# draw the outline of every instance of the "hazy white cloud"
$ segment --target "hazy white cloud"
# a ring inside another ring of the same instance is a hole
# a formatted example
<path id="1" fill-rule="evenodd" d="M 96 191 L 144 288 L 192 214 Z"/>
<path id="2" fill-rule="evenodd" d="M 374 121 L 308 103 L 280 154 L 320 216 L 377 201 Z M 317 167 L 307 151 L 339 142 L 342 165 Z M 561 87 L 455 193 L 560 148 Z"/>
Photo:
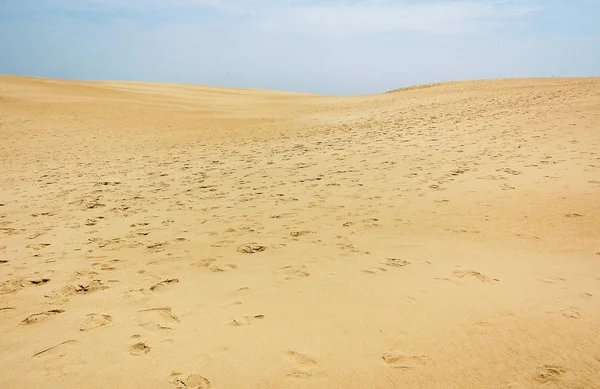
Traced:
<path id="1" fill-rule="evenodd" d="M 336 36 L 374 34 L 398 30 L 406 30 L 447 34 L 483 31 L 500 26 L 509 19 L 523 17 L 541 9 L 540 5 L 532 0 L 425 0 L 421 1 L 409 0 L 328 0 L 318 1 L 296 0 L 89 0 L 23 0 L 23 4 L 39 7 L 47 7 L 55 10 L 117 13 L 122 12 L 145 14 L 151 12 L 204 9 L 211 9 L 226 13 L 241 14 L 247 16 L 252 25 L 260 30 L 274 32 L 287 32 L 314 35 L 332 35 Z"/>
<path id="2" fill-rule="evenodd" d="M 257 23 L 262 29 L 276 31 L 292 30 L 314 34 L 354 35 L 376 34 L 398 30 L 404 30 L 447 34 L 483 31 L 500 26 L 508 19 L 525 16 L 541 8 L 524 3 L 484 1 L 438 1 L 414 3 L 406 2 L 363 1 L 352 3 L 320 4 L 300 4 L 293 6 L 270 9 L 265 17 L 259 18 Z"/>

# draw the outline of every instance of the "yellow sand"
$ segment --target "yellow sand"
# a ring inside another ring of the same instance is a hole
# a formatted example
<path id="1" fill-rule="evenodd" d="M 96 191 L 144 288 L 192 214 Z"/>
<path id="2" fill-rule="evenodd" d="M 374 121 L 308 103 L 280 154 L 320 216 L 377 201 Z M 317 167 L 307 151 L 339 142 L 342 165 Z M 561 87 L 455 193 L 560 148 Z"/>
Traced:
<path id="1" fill-rule="evenodd" d="M 445 83 L 366 96 L 338 97 L 181 85 L 114 82 L 77 82 L 1 76 L 0 89 L 0 388 L 345 388 L 600 388 L 600 79 L 495 80 Z"/>

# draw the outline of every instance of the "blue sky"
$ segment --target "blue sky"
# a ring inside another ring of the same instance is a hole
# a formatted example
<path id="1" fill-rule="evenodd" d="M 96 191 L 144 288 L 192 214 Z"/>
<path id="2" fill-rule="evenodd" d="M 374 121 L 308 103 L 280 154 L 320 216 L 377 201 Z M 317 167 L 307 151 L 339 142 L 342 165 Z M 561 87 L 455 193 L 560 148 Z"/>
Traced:
<path id="1" fill-rule="evenodd" d="M 408 85 L 450 80 L 508 77 L 600 76 L 600 0 L 276 0 L 0 0 L 0 74 L 11 74 L 74 79 L 156 81 L 295 91 L 343 95 L 381 92 Z"/>

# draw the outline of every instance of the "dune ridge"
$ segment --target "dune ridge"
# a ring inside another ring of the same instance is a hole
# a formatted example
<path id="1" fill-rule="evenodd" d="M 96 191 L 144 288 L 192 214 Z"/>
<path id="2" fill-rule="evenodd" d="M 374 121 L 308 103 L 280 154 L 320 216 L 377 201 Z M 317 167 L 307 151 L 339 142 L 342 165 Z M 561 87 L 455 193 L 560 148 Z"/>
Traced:
<path id="1" fill-rule="evenodd" d="M 410 87 L 375 95 L 341 97 L 175 84 L 72 81 L 0 76 L 0 358 L 0 387 L 173 388 L 565 388 L 594 388 L 600 381 L 600 96 L 600 78 L 478 80 Z"/>

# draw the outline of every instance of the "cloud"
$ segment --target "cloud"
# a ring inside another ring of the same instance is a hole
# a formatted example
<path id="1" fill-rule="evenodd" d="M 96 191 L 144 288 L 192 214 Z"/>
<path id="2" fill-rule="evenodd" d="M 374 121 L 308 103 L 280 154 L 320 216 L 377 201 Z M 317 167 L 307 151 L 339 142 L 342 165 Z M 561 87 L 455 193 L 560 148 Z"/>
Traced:
<path id="1" fill-rule="evenodd" d="M 522 17 L 539 10 L 539 7 L 519 2 L 469 1 L 440 1 L 415 3 L 407 2 L 362 1 L 353 3 L 319 4 L 308 5 L 302 4 L 272 9 L 267 13 L 268 17 L 259 18 L 258 26 L 266 30 L 275 31 L 295 30 L 309 32 L 313 34 L 340 35 L 360 35 L 384 33 L 399 30 L 446 34 L 466 33 L 484 31 L 501 26 L 508 19 Z"/>
<path id="2" fill-rule="evenodd" d="M 287 33 L 316 36 L 352 36 L 383 33 L 399 30 L 415 31 L 442 34 L 470 33 L 485 31 L 499 27 L 512 19 L 524 17 L 542 9 L 535 0 L 429 0 L 422 1 L 410 0 L 325 0 L 321 1 L 297 0 L 118 0 L 23 0 L 21 7 L 29 5 L 30 9 L 72 12 L 101 13 L 114 17 L 169 12 L 172 17 L 185 16 L 185 11 L 211 10 L 227 14 L 242 15 L 255 29 L 275 33 Z"/>

